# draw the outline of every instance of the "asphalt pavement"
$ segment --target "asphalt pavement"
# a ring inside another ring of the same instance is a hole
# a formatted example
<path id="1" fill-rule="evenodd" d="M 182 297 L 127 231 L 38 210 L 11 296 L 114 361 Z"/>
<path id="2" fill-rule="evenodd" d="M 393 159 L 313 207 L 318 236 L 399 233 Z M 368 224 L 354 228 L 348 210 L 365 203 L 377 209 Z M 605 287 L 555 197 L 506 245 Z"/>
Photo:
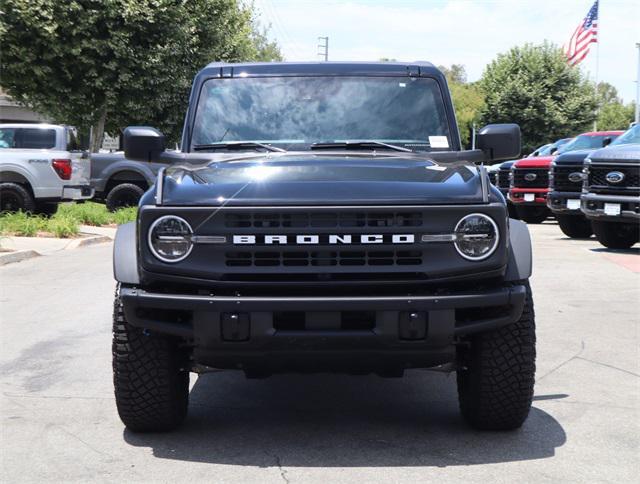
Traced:
<path id="1" fill-rule="evenodd" d="M 621 252 L 605 250 L 595 240 L 579 241 L 566 239 L 553 222 L 531 227 L 534 243 L 534 275 L 532 281 L 537 318 L 538 350 L 536 394 L 532 412 L 521 430 L 514 432 L 476 432 L 467 427 L 458 415 L 455 376 L 414 369 L 401 379 L 332 375 L 276 376 L 263 380 L 246 380 L 240 372 L 219 372 L 192 379 L 191 404 L 185 427 L 170 434 L 136 435 L 125 430 L 116 413 L 111 382 L 111 317 L 113 289 L 110 242 L 58 253 L 0 267 L 0 480 L 4 482 L 235 482 L 240 483 L 361 482 L 636 482 L 640 473 L 640 380 L 639 338 L 640 314 L 640 249 Z"/>

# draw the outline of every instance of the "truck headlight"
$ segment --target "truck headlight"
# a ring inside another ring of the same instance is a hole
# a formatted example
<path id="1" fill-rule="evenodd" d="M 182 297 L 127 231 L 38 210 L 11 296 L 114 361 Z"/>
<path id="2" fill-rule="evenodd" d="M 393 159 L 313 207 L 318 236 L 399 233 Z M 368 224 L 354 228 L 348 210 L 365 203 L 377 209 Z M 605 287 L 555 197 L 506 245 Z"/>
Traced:
<path id="1" fill-rule="evenodd" d="M 192 229 L 190 225 L 183 219 L 179 217 L 171 215 L 161 217 L 154 221 L 149 230 L 148 237 L 148 241 L 150 249 L 154 256 L 163 262 L 172 263 L 178 262 L 186 258 L 190 253 L 193 247 L 191 239 Z"/>
<path id="2" fill-rule="evenodd" d="M 482 260 L 488 258 L 495 250 L 499 242 L 499 231 L 497 226 L 493 219 L 486 215 L 478 213 L 474 213 L 463 217 L 457 224 L 455 228 L 455 239 L 454 244 L 456 249 L 461 256 L 466 259 L 476 261 Z"/>

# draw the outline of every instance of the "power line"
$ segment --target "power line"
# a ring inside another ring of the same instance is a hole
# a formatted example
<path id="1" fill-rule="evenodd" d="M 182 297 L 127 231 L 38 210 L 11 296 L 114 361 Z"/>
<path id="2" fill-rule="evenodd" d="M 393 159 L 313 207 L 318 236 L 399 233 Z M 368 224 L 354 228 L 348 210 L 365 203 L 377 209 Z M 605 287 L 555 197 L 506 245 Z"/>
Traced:
<path id="1" fill-rule="evenodd" d="M 279 35 L 282 40 L 288 44 L 296 57 L 303 59 L 309 57 L 300 52 L 284 27 L 277 12 L 277 8 L 270 0 L 266 0 L 264 4 L 268 11 L 268 13 L 273 20 L 275 28 Z"/>

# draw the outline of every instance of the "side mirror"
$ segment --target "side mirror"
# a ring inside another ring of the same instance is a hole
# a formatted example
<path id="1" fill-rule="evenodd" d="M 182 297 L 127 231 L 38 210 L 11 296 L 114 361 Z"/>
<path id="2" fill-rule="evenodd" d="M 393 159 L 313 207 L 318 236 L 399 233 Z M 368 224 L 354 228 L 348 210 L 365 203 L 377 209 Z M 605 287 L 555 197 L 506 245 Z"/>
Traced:
<path id="1" fill-rule="evenodd" d="M 550 154 L 552 155 L 556 153 L 557 153 L 559 148 L 557 147 L 555 147 L 550 150 Z"/>
<path id="2" fill-rule="evenodd" d="M 166 141 L 164 135 L 159 131 L 151 127 L 139 126 L 132 126 L 125 129 L 123 135 L 123 142 L 125 158 L 136 161 L 150 162 L 158 159 L 160 154 L 165 151 L 166 145 Z"/>
<path id="3" fill-rule="evenodd" d="M 613 140 L 611 137 L 606 137 L 603 139 L 602 146 L 604 147 L 608 146 Z"/>
<path id="4" fill-rule="evenodd" d="M 476 146 L 483 151 L 484 151 L 489 160 L 497 161 L 502 160 L 510 160 L 519 157 L 521 152 L 521 133 L 518 124 L 491 124 L 484 127 L 478 132 L 477 137 Z"/>

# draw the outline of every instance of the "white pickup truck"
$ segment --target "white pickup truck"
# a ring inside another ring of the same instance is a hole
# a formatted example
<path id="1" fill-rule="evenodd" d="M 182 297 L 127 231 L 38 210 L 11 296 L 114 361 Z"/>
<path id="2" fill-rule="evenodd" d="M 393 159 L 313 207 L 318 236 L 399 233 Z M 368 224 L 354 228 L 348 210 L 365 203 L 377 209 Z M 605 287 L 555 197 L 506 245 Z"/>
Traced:
<path id="1" fill-rule="evenodd" d="M 75 128 L 69 126 L 46 124 L 0 124 L 0 212 L 22 211 L 34 213 L 51 214 L 55 212 L 59 202 L 67 200 L 79 200 L 88 199 L 93 196 L 93 190 L 90 185 L 90 159 L 87 153 L 79 149 Z"/>

